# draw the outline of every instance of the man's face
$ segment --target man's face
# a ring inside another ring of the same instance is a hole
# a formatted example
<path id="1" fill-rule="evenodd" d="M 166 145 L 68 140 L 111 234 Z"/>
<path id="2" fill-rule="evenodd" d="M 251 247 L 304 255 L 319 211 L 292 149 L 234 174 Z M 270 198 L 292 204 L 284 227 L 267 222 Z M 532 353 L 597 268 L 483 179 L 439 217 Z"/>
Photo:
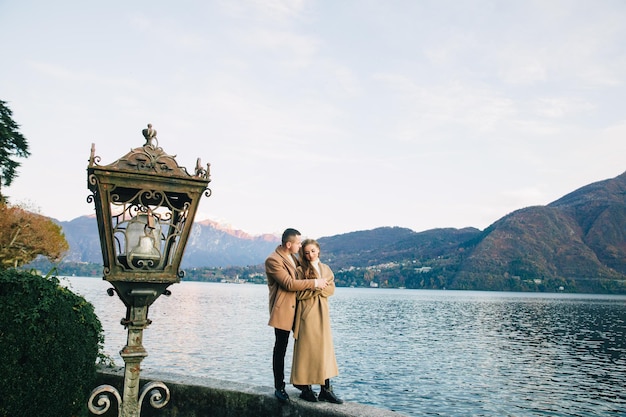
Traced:
<path id="1" fill-rule="evenodd" d="M 287 245 L 287 250 L 292 254 L 297 254 L 301 246 L 301 237 L 299 236 L 295 236 L 297 237 L 293 237 L 287 242 L 286 247 Z"/>

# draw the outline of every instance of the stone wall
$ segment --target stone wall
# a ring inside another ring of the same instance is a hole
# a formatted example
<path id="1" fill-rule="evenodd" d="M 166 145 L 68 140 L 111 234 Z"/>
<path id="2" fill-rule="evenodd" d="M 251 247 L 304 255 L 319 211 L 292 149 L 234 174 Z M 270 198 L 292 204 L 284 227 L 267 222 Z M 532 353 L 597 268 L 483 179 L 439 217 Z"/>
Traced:
<path id="1" fill-rule="evenodd" d="M 169 403 L 161 409 L 154 409 L 145 404 L 141 412 L 141 417 L 266 417 L 320 417 L 324 416 L 337 417 L 400 417 L 401 414 L 387 410 L 348 402 L 338 405 L 324 402 L 314 403 L 307 402 L 298 398 L 299 391 L 292 387 L 286 388 L 291 398 L 291 404 L 283 405 L 275 398 L 271 387 L 255 386 L 209 378 L 189 377 L 174 374 L 153 372 L 142 372 L 141 386 L 150 381 L 161 381 L 169 388 L 171 397 Z M 124 368 L 103 368 L 99 371 L 97 385 L 112 385 L 122 394 Z M 117 409 L 108 411 L 104 416 L 117 416 Z M 112 403 L 112 408 L 118 406 Z"/>

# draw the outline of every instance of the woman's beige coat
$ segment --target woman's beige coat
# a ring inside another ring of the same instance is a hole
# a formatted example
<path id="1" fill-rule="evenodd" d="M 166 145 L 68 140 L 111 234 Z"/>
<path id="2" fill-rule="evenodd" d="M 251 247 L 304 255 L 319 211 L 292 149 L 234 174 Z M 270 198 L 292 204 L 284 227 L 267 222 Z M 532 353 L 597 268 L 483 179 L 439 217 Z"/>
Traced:
<path id="1" fill-rule="evenodd" d="M 333 271 L 327 265 L 320 262 L 321 277 L 328 281 L 328 286 L 324 289 L 306 290 L 297 292 L 297 303 L 294 327 L 294 335 L 295 341 L 290 383 L 297 385 L 303 385 L 324 384 L 325 380 L 338 375 L 338 368 L 333 345 L 328 301 L 328 297 L 334 294 L 335 288 Z M 298 267 L 297 272 L 298 279 L 303 279 L 302 267 Z"/>

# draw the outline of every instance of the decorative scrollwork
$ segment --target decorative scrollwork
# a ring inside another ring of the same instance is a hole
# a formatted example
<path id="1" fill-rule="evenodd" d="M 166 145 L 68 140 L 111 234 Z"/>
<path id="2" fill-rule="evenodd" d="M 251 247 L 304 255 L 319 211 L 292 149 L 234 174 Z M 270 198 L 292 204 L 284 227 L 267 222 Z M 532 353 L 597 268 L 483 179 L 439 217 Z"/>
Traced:
<path id="1" fill-rule="evenodd" d="M 210 197 L 212 194 L 212 190 L 210 188 L 206 188 L 204 192 L 204 194 L 206 197 Z"/>
<path id="2" fill-rule="evenodd" d="M 149 259 L 136 259 L 133 263 L 129 263 L 129 267 L 134 270 L 136 269 L 141 270 L 147 270 L 155 268 L 155 267 L 159 265 L 153 260 Z"/>
<path id="3" fill-rule="evenodd" d="M 96 176 L 92 174 L 90 175 L 88 175 L 88 182 L 90 185 L 94 185 L 94 186 L 98 184 L 98 181 L 97 176 Z"/>
<path id="4" fill-rule="evenodd" d="M 176 155 L 169 155 L 164 152 L 162 148 L 151 145 L 147 144 L 142 147 L 133 149 L 126 155 L 107 167 L 114 169 L 126 171 L 146 171 L 171 176 L 188 177 L 190 176 L 185 168 L 178 165 L 175 159 Z"/>
<path id="5" fill-rule="evenodd" d="M 157 381 L 153 381 L 148 383 L 143 387 L 139 397 L 139 409 L 141 406 L 147 395 L 148 396 L 149 402 L 152 407 L 156 409 L 162 408 L 169 403 L 170 397 L 170 393 L 169 389 L 163 382 Z"/>
<path id="6" fill-rule="evenodd" d="M 167 199 L 167 197 L 165 193 L 159 190 L 142 190 L 141 192 L 140 201 L 145 208 L 149 205 L 148 202 L 150 202 L 150 205 L 160 206 L 163 205 L 164 201 L 167 201 L 167 204 L 171 207 L 171 203 Z"/>
<path id="7" fill-rule="evenodd" d="M 93 390 L 88 401 L 88 408 L 90 412 L 96 415 L 103 415 L 111 408 L 111 397 L 114 397 L 117 403 L 118 412 L 118 416 L 121 416 L 122 399 L 117 389 L 110 385 L 100 385 Z"/>
<path id="8" fill-rule="evenodd" d="M 88 401 L 88 408 L 91 413 L 95 415 L 102 415 L 108 412 L 112 405 L 114 399 L 117 404 L 117 415 L 122 416 L 123 401 L 121 396 L 117 389 L 110 385 L 100 385 L 92 391 Z M 157 381 L 153 381 L 144 385 L 139 396 L 137 407 L 137 416 L 140 417 L 141 413 L 141 408 L 144 401 L 147 398 L 151 407 L 155 409 L 160 409 L 167 405 L 170 400 L 170 393 L 169 389 L 163 382 Z"/>
<path id="9" fill-rule="evenodd" d="M 90 155 L 89 162 L 89 166 L 95 166 L 99 165 L 100 160 L 101 160 L 100 156 L 96 156 L 95 153 L 95 144 L 93 143 L 92 142 Z"/>

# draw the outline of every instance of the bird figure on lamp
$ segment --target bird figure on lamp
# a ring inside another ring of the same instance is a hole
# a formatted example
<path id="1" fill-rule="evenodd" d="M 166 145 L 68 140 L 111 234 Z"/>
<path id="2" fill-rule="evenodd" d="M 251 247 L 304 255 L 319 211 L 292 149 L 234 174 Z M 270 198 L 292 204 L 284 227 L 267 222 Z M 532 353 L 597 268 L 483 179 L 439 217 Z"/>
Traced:
<path id="1" fill-rule="evenodd" d="M 153 125 L 149 123 L 146 128 L 142 130 L 142 133 L 146 141 L 145 145 L 152 145 L 152 138 L 156 139 L 157 131 L 151 126 Z"/>

